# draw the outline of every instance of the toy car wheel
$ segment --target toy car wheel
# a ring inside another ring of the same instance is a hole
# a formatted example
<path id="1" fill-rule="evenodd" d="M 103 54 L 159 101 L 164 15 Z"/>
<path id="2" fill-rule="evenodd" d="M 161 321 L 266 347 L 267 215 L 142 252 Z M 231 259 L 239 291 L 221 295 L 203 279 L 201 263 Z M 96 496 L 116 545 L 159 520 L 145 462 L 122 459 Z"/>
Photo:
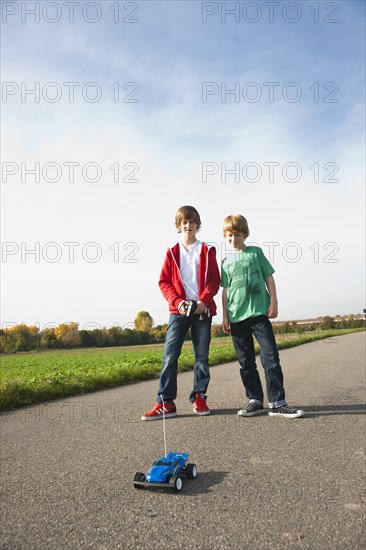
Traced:
<path id="1" fill-rule="evenodd" d="M 138 472 L 135 474 L 134 481 L 142 482 L 146 481 L 144 480 L 146 479 L 144 474 L 140 472 Z M 142 489 L 143 487 L 144 486 L 134 483 L 134 487 L 137 489 Z"/>
<path id="2" fill-rule="evenodd" d="M 179 492 L 182 490 L 183 484 L 182 478 L 179 476 L 171 476 L 169 479 L 169 484 L 170 484 L 173 491 L 175 492 Z"/>
<path id="3" fill-rule="evenodd" d="M 188 479 L 195 479 L 197 475 L 197 466 L 194 464 L 187 464 L 185 470 L 186 475 Z"/>

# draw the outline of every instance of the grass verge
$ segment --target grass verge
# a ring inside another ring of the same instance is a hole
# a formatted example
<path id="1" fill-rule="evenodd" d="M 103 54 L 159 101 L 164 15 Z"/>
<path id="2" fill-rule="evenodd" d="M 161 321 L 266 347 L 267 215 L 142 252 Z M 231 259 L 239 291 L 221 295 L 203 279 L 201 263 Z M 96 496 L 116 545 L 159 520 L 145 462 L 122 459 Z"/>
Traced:
<path id="1" fill-rule="evenodd" d="M 71 350 L 37 353 L 33 352 L 1 356 L 0 399 L 0 411 L 4 412 L 23 406 L 59 398 L 118 386 L 159 377 L 160 373 L 163 346 L 161 344 L 158 348 L 147 346 L 137 349 L 132 347 L 95 350 Z M 336 341 L 337 336 L 350 333 L 363 331 L 364 329 L 325 330 L 305 335 L 296 334 L 275 335 L 279 349 L 284 349 L 310 342 L 332 338 Z M 210 351 L 210 366 L 236 360 L 236 356 L 230 337 L 213 339 Z M 193 369 L 194 358 L 190 342 L 185 342 L 179 362 L 179 372 Z"/>

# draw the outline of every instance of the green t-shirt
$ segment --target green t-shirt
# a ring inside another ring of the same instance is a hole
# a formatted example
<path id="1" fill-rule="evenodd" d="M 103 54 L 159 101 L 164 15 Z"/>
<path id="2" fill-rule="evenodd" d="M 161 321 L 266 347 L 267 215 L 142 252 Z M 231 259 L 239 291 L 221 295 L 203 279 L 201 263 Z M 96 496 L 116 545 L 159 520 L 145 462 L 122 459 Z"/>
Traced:
<path id="1" fill-rule="evenodd" d="M 227 257 L 222 261 L 221 272 L 221 286 L 227 289 L 227 295 L 228 299 L 227 310 L 229 321 L 235 323 L 251 317 L 255 317 L 261 315 L 266 315 L 270 302 L 270 296 L 265 282 L 265 278 L 274 273 L 274 269 L 265 256 L 261 248 L 254 246 L 249 246 L 243 251 L 229 253 Z"/>

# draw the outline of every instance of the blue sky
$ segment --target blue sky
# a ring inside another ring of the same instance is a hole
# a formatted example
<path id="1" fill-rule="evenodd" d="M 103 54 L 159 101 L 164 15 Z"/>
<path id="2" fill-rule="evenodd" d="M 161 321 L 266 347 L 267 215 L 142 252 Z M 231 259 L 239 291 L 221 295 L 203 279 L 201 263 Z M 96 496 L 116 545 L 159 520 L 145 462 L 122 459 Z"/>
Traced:
<path id="1" fill-rule="evenodd" d="M 73 321 L 111 326 L 131 323 L 140 309 L 148 310 L 158 324 L 166 321 L 169 310 L 156 284 L 166 248 L 178 240 L 174 227 L 174 213 L 181 204 L 193 204 L 199 209 L 203 222 L 200 239 L 217 243 L 219 262 L 224 252 L 221 228 L 224 217 L 232 212 L 246 215 L 251 231 L 250 241 L 259 244 L 268 255 L 272 249 L 279 297 L 279 320 L 361 312 L 364 304 L 364 5 L 362 1 L 320 2 L 295 1 L 302 15 L 297 23 L 288 23 L 283 14 L 287 2 L 276 7 L 274 21 L 270 24 L 264 2 L 256 2 L 262 16 L 256 24 L 245 21 L 242 14 L 248 2 L 240 2 L 240 21 L 229 15 L 223 24 L 219 12 L 202 23 L 202 1 L 120 2 L 121 22 L 113 23 L 112 1 L 95 2 L 102 16 L 96 24 L 83 20 L 82 11 L 88 1 L 75 8 L 75 21 L 70 23 L 64 2 L 58 2 L 61 19 L 52 24 L 41 15 L 45 2 L 40 2 L 40 23 L 21 11 L 35 2 L 3 2 L 2 9 L 19 12 L 2 17 L 2 78 L 6 86 L 18 86 L 19 92 L 2 98 L 3 134 L 2 163 L 14 163 L 20 170 L 3 182 L 3 281 L 2 318 L 5 323 L 24 322 L 28 324 Z M 202 163 L 231 168 L 240 163 L 240 182 L 232 175 L 223 183 L 221 172 L 202 181 Z M 215 83 L 217 90 L 239 88 L 239 102 L 230 94 L 222 102 L 220 92 L 202 101 L 202 83 Z M 114 183 L 111 167 L 117 162 L 124 177 L 139 167 L 132 181 Z M 243 179 L 243 166 L 259 165 L 262 176 L 255 182 Z M 53 162 L 62 168 L 59 181 L 51 181 L 54 171 L 42 178 L 42 168 Z M 102 94 L 99 102 L 87 102 L 81 92 L 89 82 L 97 84 L 86 89 L 92 94 L 98 89 Z M 31 169 L 37 161 L 40 165 L 40 182 L 29 173 L 21 182 L 21 165 Z M 84 178 L 81 168 L 90 163 L 100 166 L 102 177 L 93 183 L 93 167 Z M 29 94 L 21 98 L 21 86 L 32 89 L 38 81 L 40 89 L 39 103 Z M 294 167 L 281 175 L 288 163 L 301 167 L 301 179 L 293 183 Z M 74 103 L 70 103 L 66 82 L 76 82 Z M 69 180 L 69 162 L 79 163 L 74 182 Z M 268 181 L 268 166 L 277 162 L 275 182 Z M 291 95 L 300 89 L 301 97 L 296 103 L 284 99 L 282 93 Z M 121 21 L 136 8 L 136 24 Z M 134 90 L 136 103 L 126 103 L 121 100 Z M 269 101 L 269 82 L 276 83 L 273 102 Z M 262 97 L 255 103 L 247 99 L 258 89 Z M 70 243 L 76 243 L 74 261 L 70 260 Z M 319 8 L 319 23 L 314 22 L 313 5 Z M 52 95 L 60 89 L 60 101 L 47 101 Z M 99 261 L 93 262 L 92 251 L 102 253 Z M 119 85 L 120 101 L 115 102 L 116 81 Z M 319 166 L 319 182 L 315 181 L 315 166 Z M 50 8 L 45 18 L 55 17 Z M 210 4 L 220 9 L 221 1 Z M 37 254 L 24 253 L 36 248 Z M 236 3 L 226 2 L 228 9 Z"/>

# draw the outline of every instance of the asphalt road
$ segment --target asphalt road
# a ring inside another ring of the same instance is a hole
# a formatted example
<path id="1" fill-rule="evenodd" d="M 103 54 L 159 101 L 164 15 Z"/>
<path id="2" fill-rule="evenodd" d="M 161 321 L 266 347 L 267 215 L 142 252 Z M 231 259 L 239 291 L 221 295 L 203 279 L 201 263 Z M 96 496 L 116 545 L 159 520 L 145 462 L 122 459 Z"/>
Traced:
<path id="1" fill-rule="evenodd" d="M 208 401 L 213 413 L 208 417 L 195 417 L 187 400 L 193 373 L 179 374 L 177 406 L 179 417 L 166 421 L 168 450 L 190 453 L 190 460 L 198 465 L 197 480 L 186 481 L 181 493 L 133 489 L 134 472 L 148 470 L 154 460 L 164 455 L 163 422 L 140 422 L 139 417 L 153 404 L 157 387 L 156 380 L 30 407 L 1 415 L 1 526 L 0 549 L 61 549 L 65 548 L 132 549 L 269 549 L 365 549 L 365 500 L 365 333 L 356 333 L 328 341 L 316 342 L 281 352 L 288 402 L 308 411 L 304 418 L 292 420 L 268 417 L 242 418 L 235 413 L 246 403 L 236 362 L 213 367 Z"/>

